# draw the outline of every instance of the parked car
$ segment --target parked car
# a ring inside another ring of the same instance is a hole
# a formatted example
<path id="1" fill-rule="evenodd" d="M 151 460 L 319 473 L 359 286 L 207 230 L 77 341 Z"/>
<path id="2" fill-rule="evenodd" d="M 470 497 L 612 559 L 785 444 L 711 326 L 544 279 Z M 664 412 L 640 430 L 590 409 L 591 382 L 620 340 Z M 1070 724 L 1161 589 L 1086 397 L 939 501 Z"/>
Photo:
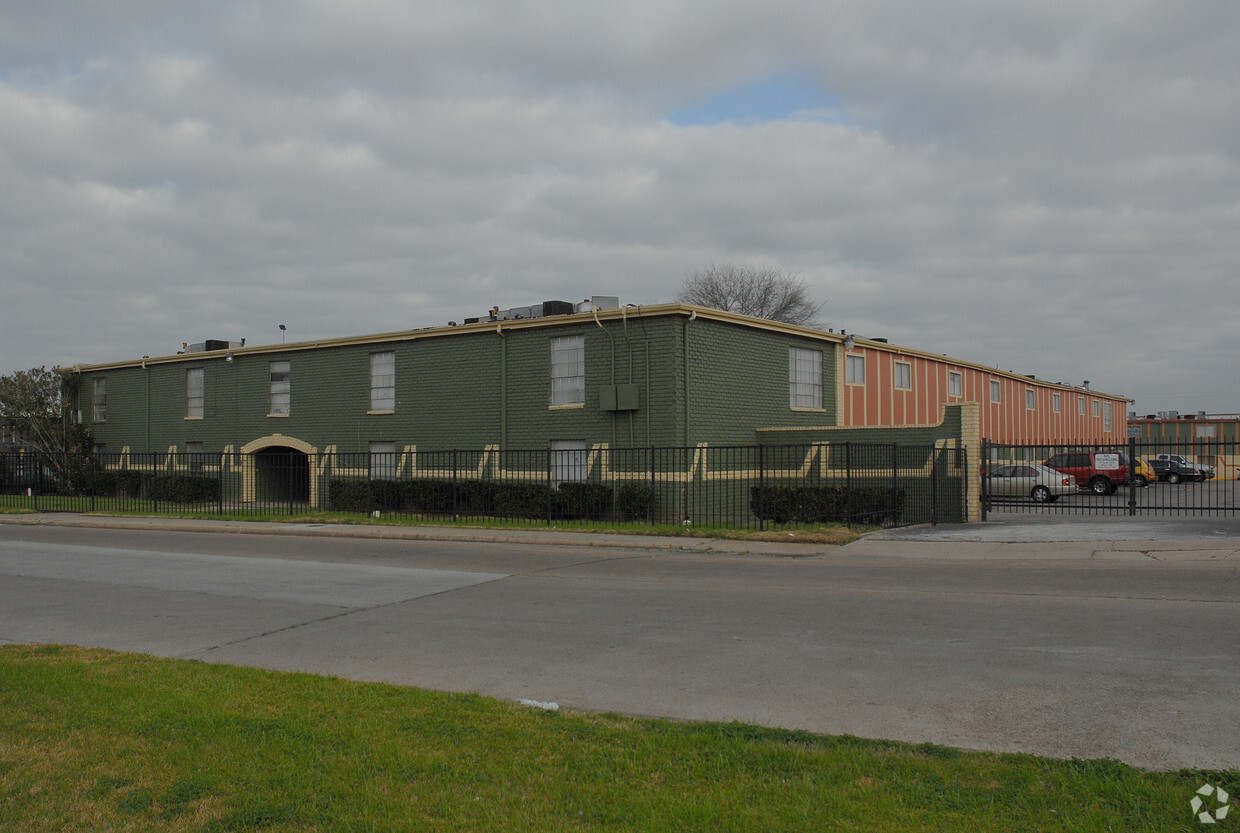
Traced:
<path id="1" fill-rule="evenodd" d="M 1185 480 L 1199 481 L 1203 482 L 1210 479 L 1215 475 L 1212 467 L 1181 455 L 1173 454 L 1159 454 L 1150 461 L 1158 478 L 1169 483 L 1175 484 Z"/>
<path id="2" fill-rule="evenodd" d="M 1119 451 L 1071 451 L 1054 455 L 1044 463 L 1047 467 L 1072 476 L 1079 487 L 1086 488 L 1098 495 L 1107 495 L 1115 492 L 1119 485 L 1128 482 L 1129 472 L 1129 460 L 1126 453 Z"/>
<path id="3" fill-rule="evenodd" d="M 1154 471 L 1150 463 L 1144 458 L 1140 457 L 1136 457 L 1133 462 L 1131 475 L 1132 479 L 1132 484 L 1138 487 L 1147 487 L 1149 483 L 1157 480 L 1157 476 Z"/>
<path id="4" fill-rule="evenodd" d="M 1039 464 L 1002 465 L 987 475 L 987 493 L 994 497 L 1028 497 L 1037 502 L 1054 502 L 1061 496 L 1075 493 L 1077 489 L 1075 482 L 1071 476 Z"/>

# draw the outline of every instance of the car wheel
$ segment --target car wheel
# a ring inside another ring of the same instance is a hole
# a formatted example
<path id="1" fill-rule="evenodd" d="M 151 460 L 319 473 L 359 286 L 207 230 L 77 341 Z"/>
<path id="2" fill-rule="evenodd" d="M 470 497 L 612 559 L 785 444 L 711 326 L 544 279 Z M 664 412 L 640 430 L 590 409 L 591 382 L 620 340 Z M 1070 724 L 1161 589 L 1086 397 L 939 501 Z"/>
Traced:
<path id="1" fill-rule="evenodd" d="M 1176 472 L 1169 472 L 1166 477 L 1167 482 L 1174 485 L 1180 483 L 1182 478 L 1180 474 Z"/>
<path id="2" fill-rule="evenodd" d="M 1031 492 L 1031 498 L 1036 502 L 1041 503 L 1049 501 L 1051 497 L 1049 489 L 1045 486 L 1039 485 L 1033 488 Z"/>
<path id="3" fill-rule="evenodd" d="M 1096 477 L 1090 481 L 1089 485 L 1092 492 L 1097 495 L 1109 495 L 1115 490 L 1114 486 L 1109 479 L 1102 477 Z"/>
<path id="4" fill-rule="evenodd" d="M 1138 474 L 1134 478 L 1135 485 L 1140 488 L 1148 487 L 1149 483 L 1148 479 L 1143 475 Z"/>

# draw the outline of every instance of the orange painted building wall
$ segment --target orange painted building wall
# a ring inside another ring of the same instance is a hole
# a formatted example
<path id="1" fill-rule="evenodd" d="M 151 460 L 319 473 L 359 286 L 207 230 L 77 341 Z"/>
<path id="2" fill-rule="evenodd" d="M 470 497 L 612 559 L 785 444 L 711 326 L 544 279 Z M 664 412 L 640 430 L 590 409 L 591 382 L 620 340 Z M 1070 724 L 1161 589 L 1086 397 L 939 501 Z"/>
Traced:
<path id="1" fill-rule="evenodd" d="M 979 402 L 982 436 L 994 442 L 1018 445 L 1053 444 L 1107 444 L 1126 442 L 1126 398 L 1059 385 L 939 358 L 888 348 L 858 344 L 853 350 L 844 352 L 841 410 L 842 424 L 852 427 L 882 427 L 936 424 L 941 417 L 944 405 L 963 402 Z M 847 382 L 848 356 L 863 356 L 865 364 L 864 385 Z M 952 392 L 952 374 L 959 374 L 959 393 Z M 998 383 L 998 402 L 992 396 L 992 383 Z"/>

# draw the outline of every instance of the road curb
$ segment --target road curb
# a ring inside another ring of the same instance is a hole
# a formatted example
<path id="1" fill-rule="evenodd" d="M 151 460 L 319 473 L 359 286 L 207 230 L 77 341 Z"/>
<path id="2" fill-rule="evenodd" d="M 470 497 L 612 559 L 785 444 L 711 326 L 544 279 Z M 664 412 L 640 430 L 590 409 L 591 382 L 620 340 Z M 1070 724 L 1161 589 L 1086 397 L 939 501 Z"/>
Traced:
<path id="1" fill-rule="evenodd" d="M 441 527 L 384 527 L 367 525 L 258 522 L 73 515 L 31 514 L 0 515 L 0 524 L 207 533 L 273 535 L 403 541 L 429 541 L 540 546 L 574 546 L 706 553 L 745 554 L 791 557 L 814 557 L 842 549 L 838 545 L 804 542 L 774 542 L 705 538 L 690 538 L 544 530 L 489 530 L 478 528 Z"/>

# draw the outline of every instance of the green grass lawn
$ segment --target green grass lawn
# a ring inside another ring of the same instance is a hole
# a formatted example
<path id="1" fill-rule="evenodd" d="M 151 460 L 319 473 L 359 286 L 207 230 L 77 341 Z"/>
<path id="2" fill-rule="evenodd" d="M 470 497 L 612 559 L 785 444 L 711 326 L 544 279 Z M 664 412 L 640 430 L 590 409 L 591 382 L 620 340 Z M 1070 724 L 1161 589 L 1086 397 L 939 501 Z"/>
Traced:
<path id="1" fill-rule="evenodd" d="M 772 541 L 843 545 L 858 539 L 872 528 L 862 526 L 850 527 L 840 524 L 773 525 L 765 530 L 724 526 L 670 524 L 654 525 L 635 523 L 617 524 L 599 521 L 559 520 L 550 525 L 542 520 L 490 518 L 486 517 L 430 518 L 396 514 L 388 514 L 375 517 L 363 514 L 300 509 L 294 514 L 278 509 L 218 512 L 214 507 L 195 508 L 165 503 L 156 512 L 153 503 L 144 508 L 134 508 L 134 501 L 125 499 L 65 497 L 61 498 L 44 498 L 45 504 L 57 507 L 59 511 L 114 517 L 159 517 L 201 520 L 424 527 L 445 526 L 497 529 L 548 529 L 562 531 Z M 0 495 L 0 514 L 22 514 L 36 512 L 34 499 L 24 496 Z"/>
<path id="2" fill-rule="evenodd" d="M 1180 831 L 1198 828 L 1188 804 L 1195 790 L 1207 781 L 1240 793 L 1240 773 L 1150 773 L 1112 761 L 1061 761 L 768 729 L 739 724 L 691 724 L 539 710 L 488 698 L 59 646 L 0 645 L 0 831 L 152 830 L 183 831 L 557 831 L 561 830 L 804 831 Z"/>

